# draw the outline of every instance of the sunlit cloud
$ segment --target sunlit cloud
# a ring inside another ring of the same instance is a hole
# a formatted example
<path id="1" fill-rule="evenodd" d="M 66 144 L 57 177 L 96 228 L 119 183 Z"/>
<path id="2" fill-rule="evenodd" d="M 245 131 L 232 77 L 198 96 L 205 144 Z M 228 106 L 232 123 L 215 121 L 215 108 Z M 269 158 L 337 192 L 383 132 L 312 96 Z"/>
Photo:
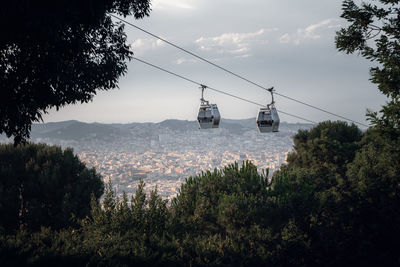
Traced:
<path id="1" fill-rule="evenodd" d="M 252 46 L 258 44 L 267 44 L 269 40 L 266 40 L 265 33 L 273 31 L 278 31 L 277 27 L 272 29 L 261 29 L 257 31 L 253 32 L 241 33 L 224 33 L 218 36 L 208 37 L 203 36 L 197 39 L 195 42 L 199 47 L 200 50 L 207 51 L 214 51 L 220 54 L 228 54 L 240 56 L 245 55 L 249 56 L 248 52 L 250 51 Z"/>
<path id="2" fill-rule="evenodd" d="M 183 57 L 182 57 L 178 58 L 179 59 L 173 61 L 173 63 L 180 65 L 180 64 L 187 63 L 194 63 L 199 61 L 196 59 L 190 59 Z"/>
<path id="3" fill-rule="evenodd" d="M 155 9 L 185 9 L 183 10 L 193 9 L 195 8 L 194 1 L 188 0 L 153 0 L 152 3 L 152 8 Z"/>
<path id="4" fill-rule="evenodd" d="M 318 29 L 323 28 L 325 25 L 326 27 L 324 28 L 328 28 L 328 25 L 332 23 L 333 20 L 337 20 L 335 19 L 327 19 L 318 23 L 310 25 L 304 29 L 299 29 L 298 31 L 299 35 L 301 35 L 305 38 L 318 39 L 321 37 L 320 35 L 316 33 Z"/>
<path id="5" fill-rule="evenodd" d="M 148 38 L 143 38 L 145 39 L 137 39 L 132 43 L 129 45 L 132 51 L 136 54 L 142 54 L 147 51 L 152 50 L 163 47 L 165 44 L 164 42 L 159 39 L 156 40 Z"/>
<path id="6" fill-rule="evenodd" d="M 297 29 L 296 33 L 290 34 L 286 33 L 279 37 L 279 42 L 283 44 L 287 43 L 291 43 L 297 45 L 306 40 L 317 40 L 329 35 L 330 36 L 333 29 L 340 27 L 342 25 L 336 24 L 340 19 L 335 19 L 329 18 L 331 19 L 326 19 L 314 24 L 312 24 L 304 28 Z"/>

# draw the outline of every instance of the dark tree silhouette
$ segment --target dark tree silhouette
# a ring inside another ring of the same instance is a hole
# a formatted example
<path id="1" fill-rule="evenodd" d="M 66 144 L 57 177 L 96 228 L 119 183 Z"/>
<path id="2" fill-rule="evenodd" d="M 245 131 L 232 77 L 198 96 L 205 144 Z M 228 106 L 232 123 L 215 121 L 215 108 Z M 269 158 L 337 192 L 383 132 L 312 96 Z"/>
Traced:
<path id="1" fill-rule="evenodd" d="M 126 38 L 123 25 L 112 20 L 110 14 L 116 14 L 122 16 L 134 15 L 137 20 L 150 14 L 150 0 L 82 0 L 78 1 L 62 0 L 56 1 L 4 0 L 0 8 L 0 31 L 2 35 L 0 39 L 0 134 L 4 133 L 9 137 L 13 136 L 16 143 L 29 137 L 31 123 L 41 121 L 42 115 L 52 107 L 57 109 L 68 104 L 90 102 L 98 90 L 108 90 L 117 87 L 118 78 L 126 72 L 126 61 L 131 59 L 132 53 L 126 43 Z"/>
<path id="2" fill-rule="evenodd" d="M 1 216 L 0 227 L 9 232 L 19 229 L 23 230 L 34 231 L 39 229 L 43 226 L 49 226 L 57 229 L 74 224 L 70 221 L 73 215 L 77 220 L 90 214 L 90 203 L 91 193 L 97 201 L 102 194 L 104 186 L 100 176 L 94 169 L 88 169 L 73 153 L 71 149 L 62 150 L 60 147 L 41 144 L 28 144 L 15 146 L 10 145 L 0 145 L 0 212 Z"/>

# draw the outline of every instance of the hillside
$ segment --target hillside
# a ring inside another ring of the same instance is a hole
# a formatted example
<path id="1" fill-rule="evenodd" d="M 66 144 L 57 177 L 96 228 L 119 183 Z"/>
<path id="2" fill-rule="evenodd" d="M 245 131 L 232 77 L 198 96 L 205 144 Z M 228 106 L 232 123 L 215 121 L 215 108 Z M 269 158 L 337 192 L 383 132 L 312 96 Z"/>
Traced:
<path id="1" fill-rule="evenodd" d="M 116 124 L 92 123 L 87 123 L 73 120 L 67 121 L 55 122 L 36 124 L 32 126 L 31 138 L 35 139 L 39 138 L 44 139 L 76 140 L 77 141 L 87 139 L 94 139 L 107 140 L 120 136 L 132 135 L 137 137 L 153 135 L 167 130 L 173 132 L 186 133 L 200 131 L 205 131 L 198 129 L 198 125 L 196 121 L 178 120 L 171 119 L 156 123 L 138 123 Z M 238 120 L 230 119 L 222 119 L 219 131 L 221 131 L 226 134 L 242 134 L 248 131 L 256 131 L 255 118 Z M 311 124 L 295 124 L 282 122 L 280 128 L 280 134 L 294 133 L 301 128 L 310 128 Z M 218 130 L 210 130 L 211 133 L 218 131 Z"/>

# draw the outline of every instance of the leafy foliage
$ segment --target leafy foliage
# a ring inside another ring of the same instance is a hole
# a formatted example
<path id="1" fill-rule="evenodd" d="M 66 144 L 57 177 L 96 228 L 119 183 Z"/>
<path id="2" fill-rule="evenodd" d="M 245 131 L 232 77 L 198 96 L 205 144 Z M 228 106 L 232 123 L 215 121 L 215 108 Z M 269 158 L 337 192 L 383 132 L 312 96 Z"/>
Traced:
<path id="1" fill-rule="evenodd" d="M 1 217 L 0 226 L 8 232 L 16 229 L 38 230 L 43 226 L 59 229 L 73 224 L 72 218 L 81 219 L 88 215 L 90 211 L 90 194 L 93 193 L 95 199 L 99 199 L 103 192 L 103 185 L 100 175 L 93 169 L 88 169 L 73 153 L 71 149 L 62 150 L 60 147 L 41 144 L 30 144 L 14 146 L 13 144 L 4 145 L 0 146 L 0 209 Z"/>
<path id="2" fill-rule="evenodd" d="M 117 87 L 118 78 L 126 72 L 126 61 L 130 59 L 133 54 L 126 43 L 126 38 L 123 25 L 112 20 L 110 14 L 115 14 L 123 16 L 133 15 L 137 20 L 150 14 L 150 0 L 96 0 L 71 1 L 67 0 L 50 1 L 4 0 L 0 9 L 0 21 L 2 36 L 0 44 L 0 134 L 5 133 L 8 137 L 13 136 L 17 143 L 28 137 L 32 122 L 41 121 L 42 114 L 51 108 L 58 109 L 68 104 L 82 103 L 90 101 L 95 95 L 97 90 L 108 90 Z"/>
<path id="3" fill-rule="evenodd" d="M 337 32 L 336 41 L 336 45 L 339 50 L 349 53 L 358 52 L 364 57 L 379 64 L 370 69 L 371 81 L 376 84 L 381 92 L 391 99 L 389 103 L 382 111 L 383 115 L 382 121 L 389 123 L 388 127 L 400 129 L 399 111 L 400 83 L 400 11 L 399 0 L 373 0 L 362 2 L 359 6 L 352 0 L 345 0 L 343 3 L 343 12 L 341 16 L 351 24 Z M 372 122 L 376 123 L 378 119 L 377 114 L 372 113 Z"/>
<path id="4" fill-rule="evenodd" d="M 365 259 L 365 264 L 385 265 L 389 266 L 396 262 L 400 262 L 395 248 L 399 246 L 400 230 L 397 226 L 400 222 L 400 190 L 399 186 L 400 176 L 400 138 L 394 139 L 378 130 L 374 128 L 368 131 L 362 141 L 362 147 L 357 153 L 355 159 L 350 165 L 347 173 L 353 194 L 352 198 L 354 210 L 352 219 L 353 229 L 358 229 L 353 233 L 357 238 L 362 237 L 363 242 L 362 246 L 359 246 L 357 252 L 360 258 Z"/>
<path id="5" fill-rule="evenodd" d="M 341 30 L 337 33 L 336 44 L 339 49 L 348 53 L 358 52 L 364 57 L 379 64 L 370 69 L 371 81 L 378 85 L 379 90 L 391 100 L 379 112 L 369 112 L 368 116 L 373 125 L 367 132 L 360 143 L 361 147 L 357 152 L 354 160 L 348 167 L 347 175 L 351 192 L 350 198 L 353 215 L 348 222 L 355 239 L 361 237 L 362 241 L 354 252 L 356 256 L 363 260 L 358 264 L 367 265 L 394 265 L 400 262 L 394 251 L 399 245 L 400 232 L 397 226 L 400 219 L 399 204 L 400 198 L 399 191 L 400 169 L 400 78 L 400 8 L 398 0 L 385 0 L 364 2 L 360 5 L 356 5 L 354 1 L 346 0 L 343 4 L 343 17 L 351 24 L 346 28 Z"/>
<path id="6" fill-rule="evenodd" d="M 353 161 L 356 152 L 359 147 L 359 142 L 364 134 L 353 124 L 349 125 L 345 122 L 337 121 L 333 122 L 329 121 L 325 121 L 308 130 L 300 130 L 294 137 L 294 151 L 288 154 L 287 164 L 282 167 L 283 170 L 306 169 L 309 174 L 313 174 L 321 186 L 330 186 L 339 179 L 344 177 L 347 169 L 347 164 Z"/>
<path id="7" fill-rule="evenodd" d="M 400 259 L 396 250 L 399 238 L 397 227 L 398 214 L 398 188 L 395 177 L 396 166 L 387 170 L 386 180 L 378 175 L 376 180 L 365 180 L 364 170 L 358 167 L 363 157 L 361 152 L 357 152 L 355 160 L 348 168 L 349 180 L 345 183 L 335 182 L 321 187 L 318 181 L 321 177 L 302 167 L 282 170 L 269 179 L 266 172 L 259 173 L 253 164 L 246 162 L 240 168 L 236 163 L 212 172 L 205 172 L 198 176 L 188 178 L 169 207 L 166 201 L 161 199 L 156 190 L 146 196 L 142 180 L 129 202 L 126 194 L 119 200 L 115 195 L 111 183 L 107 185 L 102 207 L 93 194 L 91 201 L 91 215 L 82 220 L 80 228 L 66 228 L 56 231 L 46 228 L 31 234 L 23 231 L 15 235 L 0 235 L 0 260 L 8 265 L 23 264 L 43 265 L 59 262 L 89 266 L 130 265 L 134 264 L 171 266 L 190 265 L 196 266 L 213 265 L 316 266 L 343 266 L 361 264 L 365 266 L 376 266 L 379 262 L 386 266 L 395 265 Z M 368 158 L 372 167 L 377 165 L 373 158 Z M 362 142 L 371 137 L 368 132 Z"/>

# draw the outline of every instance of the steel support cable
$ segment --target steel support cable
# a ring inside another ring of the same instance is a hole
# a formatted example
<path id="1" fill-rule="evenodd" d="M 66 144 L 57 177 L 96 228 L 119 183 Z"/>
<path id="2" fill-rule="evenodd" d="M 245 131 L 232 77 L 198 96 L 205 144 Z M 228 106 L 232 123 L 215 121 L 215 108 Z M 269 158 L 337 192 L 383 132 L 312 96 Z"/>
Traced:
<path id="1" fill-rule="evenodd" d="M 220 69 L 249 83 L 262 89 L 267 89 L 267 88 L 244 77 L 231 71 L 212 62 L 177 45 L 148 31 L 129 22 L 112 14 L 109 15 L 139 30 L 172 46 L 188 54 L 205 62 L 214 66 L 215 67 Z M 279 93 L 275 92 L 276 95 L 286 98 L 293 101 L 307 106 L 336 117 L 361 125 L 365 127 L 370 127 L 367 125 L 334 113 L 324 109 L 315 106 L 304 102 Z"/>
<path id="2" fill-rule="evenodd" d="M 205 86 L 206 88 L 219 93 L 238 99 L 261 107 L 266 107 L 266 105 L 261 104 L 241 97 L 228 93 L 224 91 L 213 88 L 200 83 L 188 78 L 168 70 L 148 62 L 135 57 L 131 57 L 134 59 L 142 63 L 162 71 L 192 83 L 201 86 Z M 297 118 L 314 124 L 318 124 L 317 123 L 311 120 L 282 111 L 277 109 L 277 111 L 283 114 Z"/>
<path id="3" fill-rule="evenodd" d="M 320 108 L 309 104 L 301 101 L 279 93 L 275 92 L 273 93 L 280 96 L 281 96 L 296 102 L 307 106 L 315 109 L 326 113 L 340 118 L 354 123 L 357 124 L 361 125 L 365 127 L 369 127 L 369 126 L 360 122 L 358 122 L 348 118 L 342 116 Z"/>

